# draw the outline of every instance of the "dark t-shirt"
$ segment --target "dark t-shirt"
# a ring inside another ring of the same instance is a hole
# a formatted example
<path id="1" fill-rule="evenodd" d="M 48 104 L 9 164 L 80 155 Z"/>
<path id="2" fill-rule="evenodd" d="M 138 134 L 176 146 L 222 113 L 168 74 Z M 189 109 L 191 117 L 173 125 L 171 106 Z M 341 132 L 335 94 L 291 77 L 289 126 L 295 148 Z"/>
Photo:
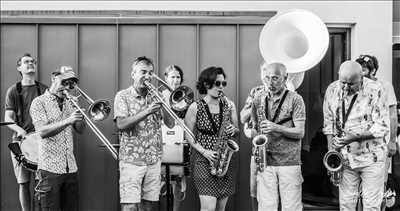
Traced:
<path id="1" fill-rule="evenodd" d="M 29 133 L 34 131 L 34 127 L 32 123 L 32 120 L 29 113 L 31 102 L 32 102 L 34 98 L 38 96 L 37 88 L 35 84 L 34 85 L 22 86 L 21 95 L 22 93 L 22 114 L 23 120 L 22 125 L 18 125 L 28 132 Z M 5 109 L 7 110 L 11 110 L 15 112 L 15 115 L 17 115 L 18 109 L 18 98 L 19 98 L 17 89 L 16 84 L 14 84 L 7 90 L 5 104 Z M 47 88 L 47 86 L 39 82 L 40 94 L 43 94 Z"/>

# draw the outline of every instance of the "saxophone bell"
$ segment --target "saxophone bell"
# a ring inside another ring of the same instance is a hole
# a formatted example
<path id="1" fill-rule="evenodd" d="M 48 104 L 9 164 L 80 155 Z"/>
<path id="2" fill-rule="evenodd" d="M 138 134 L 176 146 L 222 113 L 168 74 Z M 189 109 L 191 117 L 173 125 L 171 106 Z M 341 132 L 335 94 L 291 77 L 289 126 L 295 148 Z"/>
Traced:
<path id="1" fill-rule="evenodd" d="M 343 155 L 339 152 L 335 150 L 330 150 L 324 155 L 323 162 L 324 165 L 328 171 L 328 175 L 330 175 L 330 179 L 332 183 L 336 186 L 338 186 L 340 183 L 342 179 L 343 168 L 344 160 Z"/>

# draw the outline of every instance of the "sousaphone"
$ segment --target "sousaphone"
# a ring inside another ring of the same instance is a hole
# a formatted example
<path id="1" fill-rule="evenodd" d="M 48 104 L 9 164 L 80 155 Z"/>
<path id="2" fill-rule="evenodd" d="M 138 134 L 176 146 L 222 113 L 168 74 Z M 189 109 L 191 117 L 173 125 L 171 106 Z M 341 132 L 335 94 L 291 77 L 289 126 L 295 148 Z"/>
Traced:
<path id="1" fill-rule="evenodd" d="M 329 34 L 326 26 L 320 18 L 314 14 L 308 11 L 299 9 L 293 9 L 278 13 L 267 21 L 260 34 L 259 41 L 259 47 L 262 56 L 267 63 L 279 62 L 286 66 L 288 74 L 287 87 L 290 89 L 297 89 L 301 84 L 304 77 L 304 72 L 310 69 L 320 62 L 320 60 L 324 57 L 329 45 Z"/>

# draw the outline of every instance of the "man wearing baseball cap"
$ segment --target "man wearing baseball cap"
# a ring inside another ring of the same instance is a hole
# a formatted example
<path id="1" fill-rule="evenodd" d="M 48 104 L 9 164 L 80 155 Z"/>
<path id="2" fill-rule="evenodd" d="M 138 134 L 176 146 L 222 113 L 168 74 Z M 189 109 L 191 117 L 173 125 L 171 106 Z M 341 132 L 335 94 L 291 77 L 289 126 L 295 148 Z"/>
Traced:
<path id="1" fill-rule="evenodd" d="M 57 71 L 52 73 L 51 80 L 51 86 L 44 94 L 34 99 L 30 108 L 30 112 L 35 129 L 41 133 L 42 138 L 39 149 L 38 169 L 37 173 L 39 182 L 35 189 L 38 193 L 41 204 L 43 210 L 78 210 L 78 195 L 77 166 L 73 152 L 73 131 L 82 132 L 83 128 L 83 115 L 73 107 L 73 103 L 66 99 L 65 92 L 70 92 L 78 81 L 78 79 L 70 66 L 62 66 Z"/>

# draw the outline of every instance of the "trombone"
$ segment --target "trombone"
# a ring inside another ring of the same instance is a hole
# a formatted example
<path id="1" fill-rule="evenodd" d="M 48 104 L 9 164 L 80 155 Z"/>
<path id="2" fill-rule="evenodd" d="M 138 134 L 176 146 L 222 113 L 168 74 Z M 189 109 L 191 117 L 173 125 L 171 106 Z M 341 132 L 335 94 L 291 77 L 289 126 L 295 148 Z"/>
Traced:
<path id="1" fill-rule="evenodd" d="M 90 128 L 92 129 L 95 134 L 111 153 L 114 159 L 118 160 L 118 155 L 117 151 L 105 136 L 101 132 L 92 121 L 101 121 L 105 119 L 110 115 L 111 109 L 110 102 L 106 100 L 97 100 L 95 101 L 91 98 L 83 91 L 76 85 L 73 87 L 79 92 L 79 96 L 74 96 L 70 94 L 67 90 L 64 90 L 64 93 L 67 99 L 67 100 L 71 101 L 74 106 L 81 112 Z M 82 95 L 89 105 L 88 114 L 86 114 L 82 108 L 78 105 L 78 99 Z"/>
<path id="2" fill-rule="evenodd" d="M 194 100 L 194 94 L 191 88 L 186 86 L 180 86 L 174 90 L 164 81 L 154 74 L 152 77 L 158 81 L 168 89 L 171 93 L 169 100 L 169 106 L 167 103 L 163 98 L 163 97 L 155 86 L 151 84 L 149 80 L 144 80 L 143 83 L 149 92 L 152 97 L 156 98 L 157 101 L 161 103 L 161 104 L 169 115 L 174 119 L 177 124 L 181 126 L 188 135 L 195 140 L 195 137 L 193 133 L 186 125 L 181 119 L 185 114 L 187 110 L 190 105 Z"/>

